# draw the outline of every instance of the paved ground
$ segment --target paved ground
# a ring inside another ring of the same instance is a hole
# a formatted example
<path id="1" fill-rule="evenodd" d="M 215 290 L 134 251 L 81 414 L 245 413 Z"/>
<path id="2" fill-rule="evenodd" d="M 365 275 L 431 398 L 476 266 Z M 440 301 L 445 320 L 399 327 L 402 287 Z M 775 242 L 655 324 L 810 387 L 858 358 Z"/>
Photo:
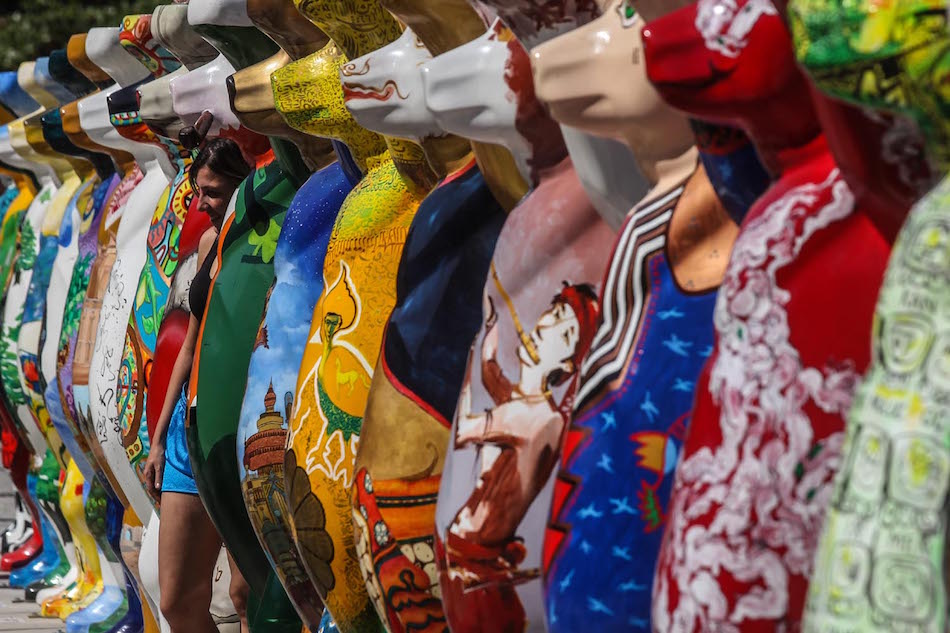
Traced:
<path id="1" fill-rule="evenodd" d="M 0 633 L 23 633 L 41 631 L 47 631 L 51 633 L 65 629 L 64 623 L 58 619 L 48 619 L 38 617 L 39 607 L 34 603 L 22 602 L 23 596 L 23 589 L 1 588 L 6 585 L 6 574 L 1 574 L 0 579 Z M 0 531 L 4 530 L 11 521 L 15 514 L 14 488 L 8 474 L 0 471 Z"/>
<path id="2" fill-rule="evenodd" d="M 0 572 L 0 633 L 54 633 L 66 630 L 63 620 L 38 617 L 39 607 L 35 602 L 27 603 L 23 601 L 23 590 L 6 588 L 8 574 Z M 0 532 L 2 532 L 12 520 L 15 514 L 14 490 L 8 474 L 0 470 Z M 240 629 L 239 622 L 218 625 L 219 633 L 239 633 Z"/>
<path id="3" fill-rule="evenodd" d="M 17 589 L 1 588 L 0 593 L 0 633 L 24 633 L 36 631 L 48 631 L 52 633 L 56 631 L 65 630 L 65 625 L 61 620 L 41 618 L 36 615 L 39 611 L 38 604 L 22 602 L 23 590 Z"/>
<path id="4" fill-rule="evenodd" d="M 0 531 L 6 528 L 14 516 L 15 512 L 14 489 L 9 475 L 4 470 L 0 474 Z"/>

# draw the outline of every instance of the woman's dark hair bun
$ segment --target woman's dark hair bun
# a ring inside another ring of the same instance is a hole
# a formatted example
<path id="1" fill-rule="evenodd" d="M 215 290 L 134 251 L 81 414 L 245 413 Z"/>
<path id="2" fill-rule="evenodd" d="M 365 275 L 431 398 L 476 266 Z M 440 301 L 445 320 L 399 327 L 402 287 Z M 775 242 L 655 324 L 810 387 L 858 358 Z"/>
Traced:
<path id="1" fill-rule="evenodd" d="M 227 138 L 218 137 L 208 140 L 199 151 L 189 169 L 189 178 L 193 189 L 197 192 L 196 178 L 199 171 L 202 167 L 206 167 L 219 176 L 233 180 L 236 186 L 247 177 L 253 171 L 253 167 L 247 163 L 239 146 L 236 142 Z"/>

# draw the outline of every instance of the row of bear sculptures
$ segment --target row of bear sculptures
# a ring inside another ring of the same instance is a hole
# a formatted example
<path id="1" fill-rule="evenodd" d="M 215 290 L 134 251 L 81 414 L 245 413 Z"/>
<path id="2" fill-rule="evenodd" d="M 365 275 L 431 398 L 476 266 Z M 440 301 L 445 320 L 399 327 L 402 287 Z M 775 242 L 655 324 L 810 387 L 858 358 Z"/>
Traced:
<path id="1" fill-rule="evenodd" d="M 184 632 L 173 600 L 160 596 L 160 496 L 149 466 L 164 403 L 178 401 L 176 361 L 196 319 L 195 358 L 181 399 L 187 455 L 202 503 L 223 541 L 211 580 L 211 613 L 221 632 L 245 625 L 254 633 L 417 633 L 786 631 L 940 633 L 946 629 L 945 541 L 950 460 L 950 185 L 950 37 L 946 4 L 927 0 L 190 0 L 74 35 L 56 51 L 0 75 L 0 283 L 0 418 L 4 465 L 19 493 L 18 519 L 3 533 L 0 569 L 70 633 Z M 234 141 L 249 166 L 219 226 L 205 305 L 191 305 L 202 238 L 212 225 L 189 169 L 198 151 L 218 137 Z M 245 601 L 231 599 L 227 552 L 249 588 Z"/>

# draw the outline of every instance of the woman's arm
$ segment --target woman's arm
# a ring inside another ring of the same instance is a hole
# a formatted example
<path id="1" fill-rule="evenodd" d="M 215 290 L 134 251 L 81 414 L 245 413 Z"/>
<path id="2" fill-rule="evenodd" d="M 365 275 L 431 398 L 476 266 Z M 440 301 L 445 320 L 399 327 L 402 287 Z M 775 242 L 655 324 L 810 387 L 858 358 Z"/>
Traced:
<path id="1" fill-rule="evenodd" d="M 170 419 L 184 384 L 190 373 L 199 326 L 197 319 L 191 314 L 185 339 L 180 349 L 171 373 L 160 415 L 155 428 L 153 442 L 164 446 Z"/>
<path id="2" fill-rule="evenodd" d="M 199 321 L 191 314 L 185 338 L 178 352 L 171 374 L 160 414 L 155 427 L 144 472 L 148 492 L 158 493 L 161 487 L 164 464 L 164 455 L 168 429 L 173 412 L 183 386 L 190 373 L 200 325 Z M 210 252 L 217 232 L 209 230 L 200 239 L 198 253 L 198 261 L 203 262 Z"/>
<path id="3" fill-rule="evenodd" d="M 192 315 L 189 319 L 189 324 L 185 339 L 179 351 L 173 367 L 160 414 L 155 427 L 144 472 L 148 492 L 159 493 L 161 489 L 164 461 L 165 446 L 171 417 L 185 381 L 188 377 L 193 363 L 193 357 L 199 326 L 197 319 Z"/>

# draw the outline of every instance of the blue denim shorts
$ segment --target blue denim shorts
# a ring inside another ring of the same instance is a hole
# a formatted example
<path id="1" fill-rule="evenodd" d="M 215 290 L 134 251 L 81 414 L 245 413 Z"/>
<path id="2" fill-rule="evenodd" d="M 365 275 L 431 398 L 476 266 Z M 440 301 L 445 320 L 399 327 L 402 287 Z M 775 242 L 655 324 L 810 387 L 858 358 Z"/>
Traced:
<path id="1" fill-rule="evenodd" d="M 186 385 L 180 394 L 173 413 L 170 420 L 166 438 L 165 463 L 161 492 L 170 492 L 197 495 L 198 491 L 192 469 L 188 452 L 185 431 L 185 419 L 187 407 Z"/>

